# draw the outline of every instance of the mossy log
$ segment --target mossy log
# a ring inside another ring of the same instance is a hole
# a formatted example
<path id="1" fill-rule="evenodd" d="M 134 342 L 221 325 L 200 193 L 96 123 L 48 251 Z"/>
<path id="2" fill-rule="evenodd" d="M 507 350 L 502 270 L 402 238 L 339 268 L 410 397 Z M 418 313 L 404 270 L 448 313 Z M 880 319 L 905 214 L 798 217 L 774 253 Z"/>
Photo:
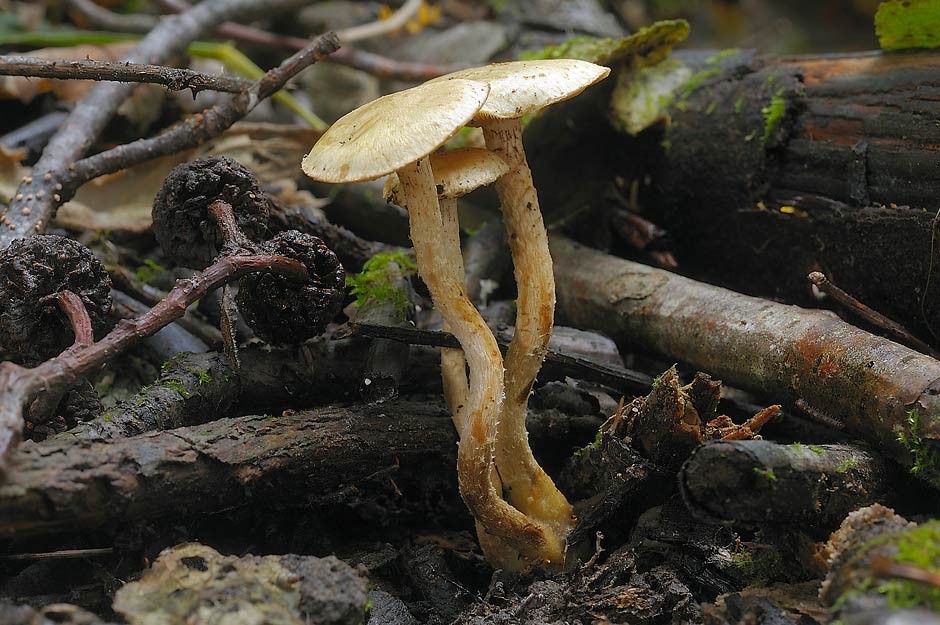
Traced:
<path id="1" fill-rule="evenodd" d="M 672 58 L 687 67 L 688 80 L 663 112 L 664 120 L 633 137 L 615 130 L 608 119 L 615 80 L 605 81 L 571 102 L 554 107 L 529 127 L 526 139 L 535 180 L 550 220 L 578 227 L 582 240 L 609 238 L 607 224 L 612 206 L 632 205 L 672 234 L 681 272 L 752 294 L 783 297 L 798 304 L 812 304 L 807 274 L 816 269 L 863 302 L 926 338 L 940 331 L 940 274 L 935 266 L 930 282 L 932 230 L 940 184 L 940 53 L 864 53 L 819 56 L 765 57 L 744 50 L 721 54 L 683 51 Z"/>
<path id="2" fill-rule="evenodd" d="M 880 450 L 911 468 L 937 487 L 940 480 L 940 361 L 859 329 L 824 311 L 807 309 L 743 295 L 589 249 L 562 237 L 553 237 L 551 244 L 557 287 L 559 316 L 572 325 L 603 331 L 622 343 L 681 361 L 735 386 L 759 392 L 774 402 L 794 402 L 800 398 L 812 408 L 844 424 L 846 433 L 872 441 Z"/>

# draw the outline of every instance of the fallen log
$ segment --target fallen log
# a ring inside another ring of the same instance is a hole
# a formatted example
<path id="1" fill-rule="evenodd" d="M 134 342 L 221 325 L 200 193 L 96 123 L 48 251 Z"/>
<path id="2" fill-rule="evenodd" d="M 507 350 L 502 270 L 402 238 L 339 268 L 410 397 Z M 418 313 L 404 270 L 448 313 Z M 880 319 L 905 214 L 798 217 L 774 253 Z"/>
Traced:
<path id="1" fill-rule="evenodd" d="M 19 537 L 117 525 L 141 519 L 182 518 L 256 502 L 275 500 L 289 505 L 312 507 L 320 500 L 341 498 L 345 489 L 352 494 L 372 479 L 387 479 L 388 469 L 398 474 L 452 473 L 457 438 L 443 405 L 390 400 L 380 406 L 329 407 L 279 416 L 254 416 L 222 419 L 207 424 L 108 441 L 62 441 L 53 439 L 35 444 L 24 444 L 12 455 L 15 468 L 0 489 L 0 536 Z"/>
<path id="2" fill-rule="evenodd" d="M 735 521 L 758 527 L 785 525 L 798 526 L 803 531 L 825 536 L 837 527 L 849 512 L 874 503 L 889 501 L 892 490 L 891 473 L 883 460 L 871 451 L 852 445 L 784 445 L 762 440 L 734 441 L 710 442 L 696 449 L 684 464 L 679 475 L 680 490 L 687 506 L 697 517 L 713 521 Z"/>
<path id="3" fill-rule="evenodd" d="M 743 295 L 592 250 L 561 236 L 550 240 L 557 285 L 559 316 L 570 324 L 606 332 L 617 341 L 680 361 L 736 385 L 781 402 L 802 402 L 844 424 L 846 433 L 866 439 L 937 487 L 940 480 L 940 361 L 859 329 L 824 311 L 806 309 Z"/>
<path id="4" fill-rule="evenodd" d="M 807 273 L 820 270 L 853 296 L 923 337 L 940 335 L 940 292 L 937 272 L 928 280 L 935 243 L 936 190 L 940 184 L 940 128 L 933 120 L 940 118 L 940 53 L 878 53 L 769 57 L 732 49 L 723 53 L 683 52 L 672 56 L 688 79 L 662 113 L 664 120 L 633 137 L 613 129 L 608 112 L 616 80 L 607 80 L 572 102 L 553 107 L 527 129 L 526 141 L 535 180 L 549 221 L 581 222 L 581 239 L 606 237 L 612 209 L 630 204 L 671 233 L 682 272 L 753 294 L 777 296 L 812 306 Z"/>

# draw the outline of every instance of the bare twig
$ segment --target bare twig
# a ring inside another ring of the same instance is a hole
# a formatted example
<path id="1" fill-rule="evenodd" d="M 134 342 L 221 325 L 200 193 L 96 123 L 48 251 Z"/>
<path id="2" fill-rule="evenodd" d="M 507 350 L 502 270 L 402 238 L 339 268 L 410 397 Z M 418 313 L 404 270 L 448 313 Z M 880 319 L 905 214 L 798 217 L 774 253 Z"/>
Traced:
<path id="1" fill-rule="evenodd" d="M 0 560 L 47 560 L 72 559 L 111 556 L 114 551 L 113 547 L 106 547 L 103 548 L 69 549 L 49 552 L 20 553 L 0 555 Z"/>
<path id="2" fill-rule="evenodd" d="M 75 350 L 89 345 L 94 342 L 92 324 L 87 310 L 81 298 L 72 291 L 64 290 L 58 294 L 58 305 L 69 321 L 74 335 L 74 342 L 70 349 Z"/>
<path id="3" fill-rule="evenodd" d="M 308 279 L 308 274 L 302 263 L 285 257 L 268 255 L 222 256 L 214 264 L 187 280 L 180 280 L 164 299 L 137 320 L 123 320 L 100 341 L 77 348 L 69 348 L 60 355 L 33 368 L 27 368 L 8 362 L 0 363 L 0 472 L 5 472 L 8 455 L 19 438 L 22 427 L 22 409 L 29 401 L 42 392 L 55 393 L 72 384 L 136 342 L 151 335 L 183 315 L 188 306 L 226 282 L 245 274 L 260 271 L 276 272 L 300 280 Z"/>
<path id="4" fill-rule="evenodd" d="M 423 0 L 407 0 L 399 9 L 386 19 L 363 24 L 337 31 L 340 41 L 344 43 L 351 43 L 377 37 L 386 34 L 402 29 L 421 7 Z"/>
<path id="5" fill-rule="evenodd" d="M 913 335 L 903 326 L 859 301 L 830 281 L 822 272 L 814 271 L 806 276 L 812 284 L 839 304 L 851 311 L 870 323 L 886 331 L 899 341 L 935 358 L 940 358 L 940 354 L 926 343 Z"/>
<path id="6" fill-rule="evenodd" d="M 195 146 L 219 135 L 249 112 L 262 101 L 281 89 L 287 81 L 305 68 L 336 50 L 338 42 L 334 33 L 327 33 L 308 43 L 307 47 L 268 72 L 248 89 L 200 113 L 193 115 L 156 136 L 122 145 L 71 164 L 66 175 L 62 176 L 57 193 L 60 202 L 67 201 L 81 185 L 90 180 L 158 157 L 177 153 Z"/>
<path id="7" fill-rule="evenodd" d="M 547 374 L 554 370 L 561 374 L 601 383 L 617 389 L 625 388 L 638 392 L 646 392 L 652 382 L 652 377 L 639 372 L 596 362 L 579 357 L 549 349 L 546 356 Z M 386 326 L 357 322 L 348 322 L 354 333 L 374 338 L 385 339 L 419 345 L 453 348 L 460 348 L 458 341 L 451 333 L 396 326 Z M 512 336 L 500 331 L 496 337 L 501 350 L 506 351 Z"/>
<path id="8" fill-rule="evenodd" d="M 252 82 L 233 76 L 205 74 L 194 70 L 136 63 L 87 60 L 53 59 L 36 57 L 0 55 L 0 75 L 49 78 L 160 84 L 174 91 L 191 89 L 194 93 L 203 90 L 237 93 L 249 87 Z"/>
<path id="9" fill-rule="evenodd" d="M 134 86 L 126 83 L 107 82 L 96 85 L 75 107 L 45 148 L 31 175 L 24 177 L 6 212 L 7 225 L 0 233 L 0 249 L 5 248 L 14 240 L 40 230 L 51 221 L 62 199 L 57 189 L 70 164 L 88 152 L 117 109 L 130 94 Z M 269 0 L 262 4 L 254 0 L 205 0 L 182 14 L 165 17 L 143 38 L 125 60 L 129 62 L 159 64 L 181 55 L 193 40 L 214 28 L 221 21 L 260 11 L 268 12 L 293 3 L 298 0 Z"/>

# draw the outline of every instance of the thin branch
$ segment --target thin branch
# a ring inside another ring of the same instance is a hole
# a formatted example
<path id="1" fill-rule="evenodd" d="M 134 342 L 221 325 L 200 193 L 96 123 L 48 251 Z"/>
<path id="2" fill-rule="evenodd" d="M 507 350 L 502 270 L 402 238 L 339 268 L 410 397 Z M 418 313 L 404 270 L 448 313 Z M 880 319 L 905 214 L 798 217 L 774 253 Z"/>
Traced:
<path id="1" fill-rule="evenodd" d="M 71 349 L 79 349 L 87 346 L 94 342 L 92 323 L 87 310 L 81 297 L 68 289 L 58 293 L 58 305 L 69 321 L 74 335 L 74 341 Z"/>
<path id="2" fill-rule="evenodd" d="M 328 55 L 337 49 L 338 41 L 334 33 L 327 33 L 308 43 L 307 47 L 268 72 L 248 89 L 200 113 L 190 116 L 178 124 L 151 138 L 141 139 L 83 159 L 71 165 L 66 175 L 62 176 L 57 192 L 58 202 L 68 201 L 81 185 L 90 180 L 159 157 L 177 153 L 195 146 L 219 135 L 253 109 L 262 101 L 281 89 L 285 83 L 303 69 Z"/>
<path id="3" fill-rule="evenodd" d="M 223 249 L 228 248 L 234 250 L 241 248 L 247 249 L 250 244 L 244 233 L 238 225 L 236 216 L 233 208 L 229 203 L 222 200 L 217 200 L 208 205 L 207 210 L 208 214 L 215 222 L 218 227 L 223 240 Z"/>
<path id="4" fill-rule="evenodd" d="M 549 370 L 553 367 L 562 374 L 603 384 L 619 389 L 627 389 L 638 392 L 646 392 L 653 381 L 652 377 L 639 372 L 596 362 L 579 357 L 549 349 L 546 356 L 546 365 Z M 397 326 L 387 326 L 358 322 L 347 323 L 354 334 L 380 339 L 384 339 L 418 345 L 452 348 L 461 347 L 452 333 Z M 505 352 L 512 337 L 508 333 L 498 332 L 496 337 L 499 348 Z"/>
<path id="5" fill-rule="evenodd" d="M 206 90 L 233 93 L 237 93 L 249 87 L 251 82 L 234 76 L 212 75 L 187 69 L 135 63 L 87 60 L 53 59 L 36 57 L 0 55 L 0 75 L 49 78 L 160 84 L 174 91 L 191 89 L 195 92 Z"/>
<path id="6" fill-rule="evenodd" d="M 337 31 L 340 41 L 345 44 L 377 37 L 383 35 L 400 30 L 405 27 L 408 22 L 419 10 L 424 0 L 407 0 L 399 9 L 386 19 L 363 24 Z"/>
<path id="7" fill-rule="evenodd" d="M 72 163 L 89 151 L 118 108 L 131 94 L 133 84 L 106 82 L 97 85 L 77 103 L 58 131 L 48 143 L 30 175 L 23 178 L 6 212 L 5 228 L 0 229 L 0 249 L 6 248 L 13 240 L 41 230 L 52 220 L 61 201 L 58 186 Z M 192 41 L 215 28 L 222 21 L 262 11 L 266 13 L 293 4 L 298 0 L 269 0 L 261 4 L 255 0 L 205 0 L 184 13 L 161 19 L 127 56 L 124 60 L 135 63 L 161 64 L 182 55 Z"/>
<path id="8" fill-rule="evenodd" d="M 165 298 L 144 315 L 134 320 L 123 320 L 101 340 L 78 349 L 68 349 L 58 356 L 30 369 L 8 362 L 0 363 L 0 474 L 6 473 L 9 454 L 19 439 L 23 424 L 22 411 L 31 399 L 41 392 L 53 394 L 72 384 L 140 340 L 153 334 L 182 316 L 189 305 L 229 281 L 251 272 L 268 271 L 277 273 L 299 280 L 306 280 L 310 276 L 301 262 L 281 256 L 264 255 L 222 256 L 214 264 L 186 280 L 180 280 Z"/>
<path id="9" fill-rule="evenodd" d="M 806 276 L 812 284 L 839 304 L 875 326 L 884 330 L 899 341 L 935 358 L 940 358 L 940 354 L 926 343 L 909 332 L 905 327 L 859 301 L 833 283 L 821 272 L 813 271 Z"/>

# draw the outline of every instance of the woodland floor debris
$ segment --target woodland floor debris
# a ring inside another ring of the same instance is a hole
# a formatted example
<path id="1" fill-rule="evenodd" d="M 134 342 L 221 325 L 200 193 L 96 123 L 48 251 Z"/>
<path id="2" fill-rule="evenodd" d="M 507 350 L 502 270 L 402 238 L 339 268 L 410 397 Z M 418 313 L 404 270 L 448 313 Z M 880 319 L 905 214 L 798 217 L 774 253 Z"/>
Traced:
<path id="1" fill-rule="evenodd" d="M 328 190 L 298 181 L 299 149 L 316 141 L 315 112 L 333 119 L 385 92 L 406 88 L 388 78 L 437 76 L 452 62 L 511 60 L 525 47 L 537 58 L 604 53 L 618 79 L 527 123 L 526 140 L 554 236 L 574 236 L 612 253 L 813 306 L 807 271 L 822 271 L 863 303 L 902 322 L 922 341 L 936 306 L 931 263 L 940 237 L 931 198 L 935 52 L 784 57 L 739 50 L 679 52 L 654 67 L 677 41 L 720 24 L 762 46 L 780 45 L 792 23 L 826 25 L 824 50 L 843 46 L 844 16 L 864 13 L 864 3 L 699 3 L 712 20 L 649 22 L 665 3 L 538 0 L 404 2 L 389 20 L 375 3 L 330 2 L 241 25 L 243 0 L 160 0 L 141 12 L 86 0 L 67 3 L 17 4 L 0 29 L 0 40 L 69 45 L 92 36 L 108 45 L 132 31 L 151 35 L 117 46 L 157 54 L 140 62 L 175 63 L 240 86 L 235 96 L 99 85 L 79 105 L 36 79 L 30 103 L 0 100 L 0 131 L 18 150 L 0 154 L 0 189 L 10 194 L 8 238 L 50 228 L 92 251 L 112 276 L 115 334 L 95 344 L 80 293 L 46 293 L 43 306 L 63 328 L 64 354 L 34 369 L 0 364 L 0 408 L 27 428 L 0 494 L 0 621 L 33 625 L 223 619 L 410 625 L 588 623 L 795 625 L 932 623 L 940 570 L 936 556 L 936 362 L 821 313 L 734 294 L 582 248 L 565 249 L 555 258 L 567 321 L 612 333 L 557 329 L 531 397 L 525 425 L 537 460 L 575 507 L 578 523 L 568 540 L 569 571 L 519 576 L 493 570 L 483 557 L 453 477 L 455 434 L 442 406 L 438 346 L 454 347 L 418 276 L 385 276 L 363 288 L 369 294 L 406 293 L 414 325 L 401 321 L 398 298 L 379 305 L 378 318 L 352 319 L 356 277 L 344 286 L 336 257 L 352 277 L 385 257 L 405 269 L 413 262 L 404 209 L 383 202 L 375 185 Z M 503 344 L 513 341 L 514 300 L 526 297 L 513 286 L 495 198 L 483 191 L 460 200 L 468 291 Z M 206 171 L 168 181 L 194 191 L 161 196 L 162 212 L 196 219 L 154 226 L 183 243 L 163 251 L 155 244 L 149 206 L 160 180 L 178 163 L 225 154 L 245 168 L 204 187 Z M 292 110 L 263 100 L 302 67 L 336 47 L 328 29 L 345 39 L 376 36 L 328 55 L 347 67 L 294 81 Z M 296 259 L 296 282 L 266 275 L 233 282 L 246 252 L 266 252 L 250 269 L 270 270 L 275 252 Z M 881 522 L 889 513 L 853 513 L 826 547 L 825 537 L 852 509 L 875 501 L 896 506 L 899 525 Z M 464 129 L 444 149 L 483 147 L 479 130 Z M 265 214 L 236 230 L 241 208 L 268 197 Z M 233 81 L 235 58 L 275 69 Z M 71 106 L 71 119 L 47 146 L 58 108 Z M 47 213 L 79 187 L 82 195 L 50 222 Z M 73 47 L 53 56 L 83 58 L 95 49 Z M 183 267 L 217 261 L 211 277 Z M 322 318 L 297 305 L 326 301 Z M 250 110 L 253 120 L 215 135 Z M 159 66 L 160 80 L 180 77 L 176 69 Z M 85 16 L 113 32 L 88 31 Z M 763 30 L 752 10 L 774 17 Z M 627 94 L 649 96 L 638 111 Z M 306 51 L 279 66 L 288 48 Z M 300 279 L 317 293 L 297 295 Z M 328 333 L 301 343 L 308 331 Z"/>

